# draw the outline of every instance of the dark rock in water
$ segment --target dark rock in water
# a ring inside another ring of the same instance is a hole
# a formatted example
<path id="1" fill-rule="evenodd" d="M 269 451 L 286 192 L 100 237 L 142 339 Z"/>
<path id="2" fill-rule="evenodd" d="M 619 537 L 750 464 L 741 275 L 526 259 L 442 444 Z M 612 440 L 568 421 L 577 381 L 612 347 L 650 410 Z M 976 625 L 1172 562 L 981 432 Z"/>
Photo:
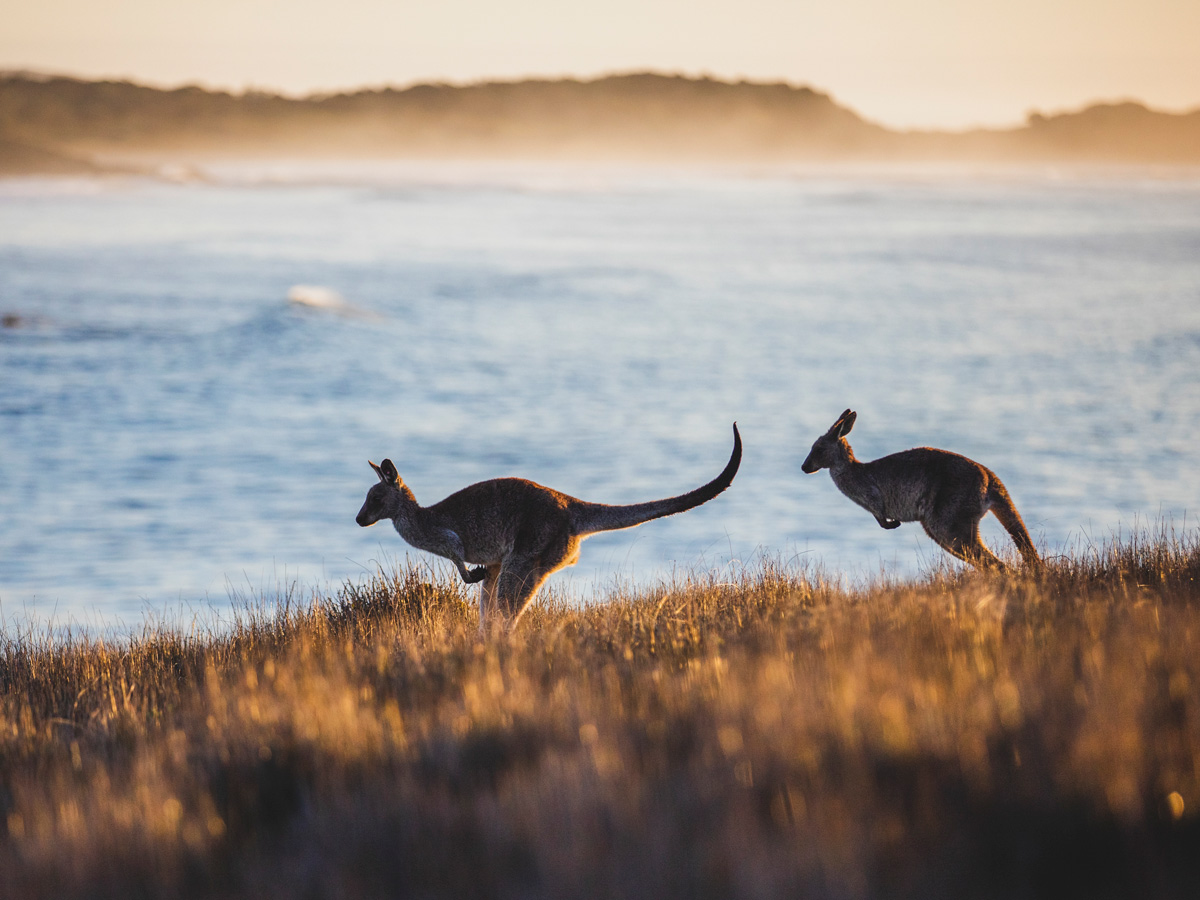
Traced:
<path id="1" fill-rule="evenodd" d="M 0 327 L 9 328 L 15 328 L 20 327 L 25 323 L 20 315 L 13 313 L 5 313 L 0 318 Z"/>

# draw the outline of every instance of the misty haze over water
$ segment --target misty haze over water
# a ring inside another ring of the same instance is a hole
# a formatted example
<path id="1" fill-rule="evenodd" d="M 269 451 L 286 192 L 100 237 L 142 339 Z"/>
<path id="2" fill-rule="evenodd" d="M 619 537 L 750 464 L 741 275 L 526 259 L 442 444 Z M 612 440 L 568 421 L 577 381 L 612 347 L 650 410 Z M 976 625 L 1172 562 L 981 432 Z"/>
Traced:
<path id="1" fill-rule="evenodd" d="M 919 574 L 943 559 L 915 523 L 890 532 L 836 491 L 826 473 L 805 477 L 798 468 L 812 441 L 848 405 L 860 414 L 850 443 L 863 460 L 924 443 L 960 452 L 984 462 L 1004 479 L 1039 547 L 1051 555 L 1161 521 L 1192 528 L 1200 503 L 1200 179 L 1055 178 L 1039 173 L 976 178 L 884 174 L 678 172 L 609 168 L 395 165 L 348 169 L 266 165 L 229 167 L 210 183 L 166 184 L 145 179 L 0 181 L 0 603 L 8 627 L 21 618 L 138 623 L 146 609 L 226 607 L 230 595 L 330 587 L 412 554 L 387 524 L 360 530 L 353 518 L 374 477 L 366 461 L 390 457 L 423 504 L 483 478 L 517 474 L 591 501 L 627 503 L 680 493 L 714 477 L 728 457 L 734 419 L 746 440 L 743 468 L 728 493 L 690 513 L 586 541 L 580 566 L 554 576 L 548 586 L 584 599 L 622 579 L 644 584 L 692 570 L 720 572 L 765 556 L 857 577 Z M 984 539 L 1004 554 L 1012 544 L 989 515 Z"/>

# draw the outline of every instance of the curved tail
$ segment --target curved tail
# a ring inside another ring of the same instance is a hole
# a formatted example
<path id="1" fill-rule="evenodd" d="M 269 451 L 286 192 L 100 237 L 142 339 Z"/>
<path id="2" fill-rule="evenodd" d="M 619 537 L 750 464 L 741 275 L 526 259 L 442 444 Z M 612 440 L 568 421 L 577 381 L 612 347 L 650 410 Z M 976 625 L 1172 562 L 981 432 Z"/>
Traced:
<path id="1" fill-rule="evenodd" d="M 734 446 L 730 459 L 722 472 L 710 482 L 694 490 L 678 496 L 660 500 L 628 505 L 611 505 L 591 503 L 580 501 L 571 508 L 572 526 L 575 535 L 582 536 L 603 531 L 618 530 L 633 527 L 653 519 L 679 513 L 696 507 L 714 498 L 728 488 L 738 470 L 742 454 L 742 444 L 736 423 L 733 424 Z"/>
<path id="2" fill-rule="evenodd" d="M 988 498 L 991 510 L 1009 533 L 1027 565 L 1036 569 L 1042 564 L 1022 518 L 1016 509 L 1005 487 L 997 478 L 993 478 L 988 487 Z"/>

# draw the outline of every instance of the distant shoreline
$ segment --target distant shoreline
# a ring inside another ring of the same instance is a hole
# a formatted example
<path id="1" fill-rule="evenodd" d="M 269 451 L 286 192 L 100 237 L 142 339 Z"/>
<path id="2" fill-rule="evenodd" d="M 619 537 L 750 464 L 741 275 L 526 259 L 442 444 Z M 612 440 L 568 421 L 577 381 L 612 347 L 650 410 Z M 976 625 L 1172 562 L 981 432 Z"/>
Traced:
<path id="1" fill-rule="evenodd" d="M 1200 167 L 1200 109 L 1178 114 L 1155 111 L 1133 101 L 1093 105 L 1076 112 L 1031 115 L 1023 127 L 958 131 L 900 131 L 873 123 L 812 88 L 781 83 L 733 82 L 636 72 L 589 80 L 536 80 L 460 85 L 428 84 L 295 98 L 256 92 L 238 94 L 187 87 L 168 90 L 130 83 L 19 74 L 0 75 L 0 175 L 152 173 L 163 166 L 187 166 L 201 161 L 275 158 L 403 160 L 554 160 L 615 163 L 904 164 L 1147 166 Z"/>
<path id="2" fill-rule="evenodd" d="M 730 181 L 823 181 L 888 184 L 1010 183 L 1015 184 L 1083 184 L 1156 183 L 1200 186 L 1200 164 L 1123 163 L 1115 164 L 1044 162 L 1025 163 L 937 161 L 886 163 L 863 162 L 769 163 L 717 161 L 568 160 L 532 157 L 506 159 L 438 158 L 327 158 L 263 157 L 259 158 L 139 157 L 68 159 L 60 166 L 6 168 L 0 163 L 0 186 L 24 184 L 19 190 L 37 190 L 38 183 L 53 191 L 55 182 L 106 182 L 114 186 L 139 183 L 224 188 L 388 187 L 453 188 L 487 185 L 504 188 L 543 190 L 605 187 L 652 189 L 654 185 L 684 185 L 698 188 Z"/>

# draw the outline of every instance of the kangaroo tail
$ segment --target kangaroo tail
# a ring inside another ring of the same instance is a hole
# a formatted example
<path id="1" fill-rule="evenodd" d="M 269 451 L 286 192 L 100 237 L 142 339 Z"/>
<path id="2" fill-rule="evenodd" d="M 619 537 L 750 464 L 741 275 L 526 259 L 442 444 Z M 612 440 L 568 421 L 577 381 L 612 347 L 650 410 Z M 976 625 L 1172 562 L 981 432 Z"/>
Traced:
<path id="1" fill-rule="evenodd" d="M 1027 565 L 1036 568 L 1041 566 L 1041 562 L 1027 529 L 1011 498 L 1003 484 L 993 476 L 988 488 L 988 498 L 991 510 L 1009 533 Z"/>
<path id="2" fill-rule="evenodd" d="M 694 508 L 714 498 L 728 488 L 738 470 L 742 454 L 742 442 L 735 422 L 733 426 L 734 446 L 731 457 L 724 469 L 715 479 L 696 489 L 678 496 L 660 500 L 628 505 L 611 505 L 590 503 L 581 501 L 571 509 L 573 532 L 579 536 L 605 531 L 629 528 L 657 518 L 675 514 Z"/>

